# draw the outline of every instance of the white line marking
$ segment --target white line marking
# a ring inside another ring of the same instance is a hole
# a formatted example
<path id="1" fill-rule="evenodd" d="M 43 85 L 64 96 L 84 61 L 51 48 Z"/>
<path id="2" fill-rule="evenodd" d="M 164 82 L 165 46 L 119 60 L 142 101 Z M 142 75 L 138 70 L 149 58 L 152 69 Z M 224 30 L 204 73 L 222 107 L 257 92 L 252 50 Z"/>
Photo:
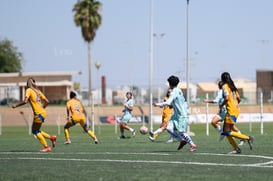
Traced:
<path id="1" fill-rule="evenodd" d="M 50 152 L 45 154 L 62 155 L 66 155 L 70 154 L 75 155 L 150 155 L 167 156 L 171 155 L 173 154 L 163 153 L 131 153 L 127 152 L 129 153 L 123 152 L 125 153 L 119 152 L 100 152 L 96 153 L 90 152 Z M 0 152 L 0 155 L 30 155 L 39 155 L 44 154 L 46 153 L 34 152 Z"/>
<path id="2" fill-rule="evenodd" d="M 273 157 L 269 156 L 257 155 L 251 155 L 235 154 L 226 154 L 210 153 L 196 153 L 194 154 L 200 155 L 204 155 L 219 156 L 228 156 L 226 157 L 230 156 L 235 157 L 233 156 L 242 157 L 257 158 L 261 158 L 273 160 Z"/>
<path id="3" fill-rule="evenodd" d="M 261 158 L 270 160 L 271 161 L 259 163 L 246 164 L 242 164 L 212 163 L 206 162 L 191 162 L 173 161 L 169 161 L 147 160 L 127 160 L 105 159 L 87 159 L 65 158 L 41 158 L 29 157 L 7 158 L 0 158 L 0 160 L 39 160 L 60 161 L 74 161 L 95 162 L 107 162 L 128 163 L 145 163 L 164 164 L 168 163 L 169 164 L 176 164 L 193 165 L 212 166 L 245 167 L 256 167 L 269 168 L 273 168 L 273 157 L 260 155 L 232 155 L 226 154 L 204 153 L 193 153 L 196 155 L 200 155 L 221 156 L 235 156 L 242 157 L 257 158 Z M 70 154 L 77 155 L 84 155 L 82 154 L 91 155 L 106 155 L 104 154 L 113 155 L 121 154 L 126 155 L 154 155 L 163 156 L 161 155 L 167 156 L 172 154 L 152 153 L 128 153 L 108 152 L 92 153 L 88 152 L 64 153 L 65 152 L 57 153 L 52 152 L 47 154 L 48 155 L 66 155 Z M 42 155 L 45 153 L 29 152 L 0 152 L 0 155 Z"/>
<path id="4" fill-rule="evenodd" d="M 267 163 L 253 164 L 230 164 L 216 163 L 196 162 L 190 162 L 170 161 L 166 161 L 146 160 L 122 160 L 102 159 L 85 159 L 65 158 L 42 158 L 24 157 L 20 157 L 16 158 L 0 158 L 0 160 L 40 160 L 59 161 L 71 161 L 90 162 L 108 162 L 127 163 L 145 163 L 164 164 L 174 164 L 193 165 L 212 166 L 219 166 L 238 167 L 256 167 L 269 168 L 273 168 L 273 165 L 264 165 L 267 164 L 272 164 L 273 162 L 273 161 Z"/>

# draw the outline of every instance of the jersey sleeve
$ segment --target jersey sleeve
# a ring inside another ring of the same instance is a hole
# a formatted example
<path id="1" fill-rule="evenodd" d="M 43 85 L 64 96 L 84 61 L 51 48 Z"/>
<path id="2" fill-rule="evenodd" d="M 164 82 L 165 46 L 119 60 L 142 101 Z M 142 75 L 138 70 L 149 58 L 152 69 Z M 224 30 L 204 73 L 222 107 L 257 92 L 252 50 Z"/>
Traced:
<path id="1" fill-rule="evenodd" d="M 25 96 L 26 98 L 30 98 L 31 94 L 31 89 L 28 88 L 26 91 Z"/>
<path id="2" fill-rule="evenodd" d="M 220 101 L 223 97 L 223 92 L 219 90 L 217 93 L 217 95 L 213 101 L 215 103 L 219 103 Z"/>

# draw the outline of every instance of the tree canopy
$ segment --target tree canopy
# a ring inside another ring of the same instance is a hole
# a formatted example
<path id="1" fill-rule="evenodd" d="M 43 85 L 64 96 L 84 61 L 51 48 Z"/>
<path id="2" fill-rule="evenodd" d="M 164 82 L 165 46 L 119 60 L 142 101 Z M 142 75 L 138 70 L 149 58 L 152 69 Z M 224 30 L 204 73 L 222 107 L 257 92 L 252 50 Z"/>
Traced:
<path id="1" fill-rule="evenodd" d="M 82 1 L 78 1 L 74 6 L 73 11 L 75 12 L 74 17 L 74 21 L 76 25 L 77 26 L 81 27 L 82 35 L 85 41 L 90 42 L 94 40 L 96 34 L 96 30 L 98 29 L 101 24 L 102 18 L 99 12 L 100 8 L 101 8 L 101 4 L 99 1 L 93 0 L 80 0 Z"/>
<path id="2" fill-rule="evenodd" d="M 18 51 L 17 47 L 14 46 L 12 41 L 11 41 L 7 39 L 3 39 L 5 40 L 0 40 L 0 73 L 7 73 L 16 72 L 20 72 L 22 68 L 21 64 L 23 60 L 23 56 L 21 52 Z"/>

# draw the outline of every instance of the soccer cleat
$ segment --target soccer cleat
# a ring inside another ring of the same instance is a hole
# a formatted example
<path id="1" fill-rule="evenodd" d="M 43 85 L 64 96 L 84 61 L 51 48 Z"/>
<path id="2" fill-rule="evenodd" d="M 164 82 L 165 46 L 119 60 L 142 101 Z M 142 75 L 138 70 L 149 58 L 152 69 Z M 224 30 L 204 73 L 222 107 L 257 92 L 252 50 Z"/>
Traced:
<path id="1" fill-rule="evenodd" d="M 56 146 L 56 142 L 57 138 L 54 134 L 54 136 L 51 136 L 50 139 L 52 143 L 52 147 L 55 147 Z"/>
<path id="2" fill-rule="evenodd" d="M 182 149 L 187 143 L 185 140 L 181 140 L 179 145 L 177 149 L 178 150 Z"/>
<path id="3" fill-rule="evenodd" d="M 191 147 L 190 145 L 189 151 L 192 152 L 196 151 L 197 150 L 197 146 L 196 145 L 192 145 Z"/>
<path id="4" fill-rule="evenodd" d="M 173 139 L 169 139 L 168 141 L 167 139 L 167 143 L 172 143 L 173 141 Z"/>
<path id="5" fill-rule="evenodd" d="M 236 149 L 228 153 L 229 154 L 241 154 L 241 149 L 239 148 Z"/>
<path id="6" fill-rule="evenodd" d="M 244 145 L 245 141 L 246 140 L 241 139 L 238 145 L 240 146 Z"/>
<path id="7" fill-rule="evenodd" d="M 152 137 L 153 138 L 154 137 L 154 133 L 150 131 L 149 133 L 151 138 Z"/>
<path id="8" fill-rule="evenodd" d="M 123 135 L 119 137 L 121 138 L 119 139 L 123 139 L 127 138 Z"/>
<path id="9" fill-rule="evenodd" d="M 250 150 L 252 150 L 254 139 L 254 137 L 253 136 L 249 136 L 249 139 L 247 140 L 250 148 Z"/>
<path id="10" fill-rule="evenodd" d="M 94 141 L 95 144 L 98 144 L 99 142 L 96 138 Z"/>
<path id="11" fill-rule="evenodd" d="M 153 142 L 154 141 L 156 141 L 154 140 L 156 139 L 151 136 L 147 137 L 149 138 L 149 140 Z"/>
<path id="12" fill-rule="evenodd" d="M 71 144 L 71 141 L 69 140 L 67 140 L 63 143 L 66 145 Z"/>
<path id="13" fill-rule="evenodd" d="M 49 146 L 47 146 L 40 150 L 41 153 L 50 152 L 51 152 L 51 147 Z"/>

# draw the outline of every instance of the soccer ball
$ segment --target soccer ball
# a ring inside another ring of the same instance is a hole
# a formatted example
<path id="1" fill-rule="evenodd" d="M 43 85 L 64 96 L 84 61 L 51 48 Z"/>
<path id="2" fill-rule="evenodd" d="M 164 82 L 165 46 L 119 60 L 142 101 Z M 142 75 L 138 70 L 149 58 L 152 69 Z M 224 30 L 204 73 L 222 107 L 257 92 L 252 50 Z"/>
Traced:
<path id="1" fill-rule="evenodd" d="M 139 131 L 140 131 L 140 133 L 144 135 L 148 133 L 148 128 L 146 126 L 142 126 Z"/>

